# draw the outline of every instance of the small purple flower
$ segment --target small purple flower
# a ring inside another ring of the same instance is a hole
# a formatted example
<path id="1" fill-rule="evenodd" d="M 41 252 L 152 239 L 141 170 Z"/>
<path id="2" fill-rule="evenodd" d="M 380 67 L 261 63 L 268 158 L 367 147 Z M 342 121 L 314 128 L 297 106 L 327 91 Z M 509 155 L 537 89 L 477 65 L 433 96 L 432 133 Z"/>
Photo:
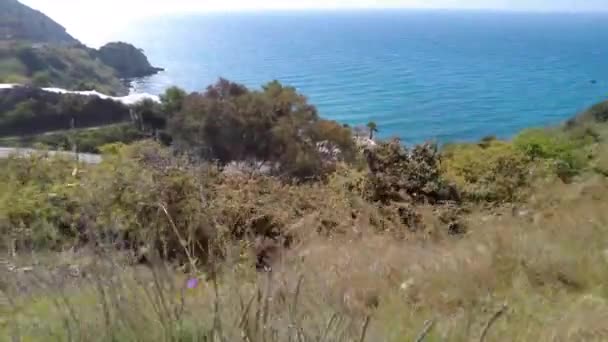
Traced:
<path id="1" fill-rule="evenodd" d="M 196 278 L 192 278 L 187 281 L 187 288 L 189 289 L 193 289 L 197 287 L 199 282 L 200 281 Z"/>

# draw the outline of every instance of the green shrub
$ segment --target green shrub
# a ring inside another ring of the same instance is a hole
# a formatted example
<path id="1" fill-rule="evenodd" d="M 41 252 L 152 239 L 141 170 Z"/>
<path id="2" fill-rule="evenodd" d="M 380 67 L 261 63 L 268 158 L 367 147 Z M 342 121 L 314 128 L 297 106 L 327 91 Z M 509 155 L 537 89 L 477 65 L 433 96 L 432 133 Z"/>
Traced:
<path id="1" fill-rule="evenodd" d="M 14 158 L 5 161 L 0 176 L 0 219 L 3 236 L 15 236 L 20 242 L 17 248 L 30 249 L 60 248 L 87 242 L 102 243 L 131 250 L 135 252 L 156 250 L 164 257 L 181 263 L 196 262 L 204 263 L 210 254 L 221 257 L 219 244 L 239 244 L 243 242 L 249 246 L 260 240 L 277 244 L 288 244 L 306 231 L 334 235 L 352 228 L 358 212 L 365 207 L 364 202 L 351 200 L 352 194 L 320 183 L 306 184 L 285 184 L 275 177 L 221 174 L 216 166 L 209 164 L 194 164 L 185 158 L 174 156 L 170 150 L 150 141 L 144 141 L 132 145 L 112 144 L 100 148 L 104 153 L 103 162 L 97 165 L 81 165 L 75 170 L 75 163 L 63 159 L 38 157 Z M 376 212 L 376 208 L 370 207 L 365 210 Z M 388 229 L 390 222 L 381 223 Z"/>
<path id="2" fill-rule="evenodd" d="M 516 199 L 520 190 L 528 181 L 530 161 L 529 157 L 509 143 L 498 141 L 492 141 L 484 147 L 474 144 L 453 145 L 443 151 L 442 168 L 444 177 L 456 183 L 465 196 L 472 200 L 497 201 L 510 201 Z"/>
<path id="3" fill-rule="evenodd" d="M 51 85 L 51 76 L 49 72 L 47 71 L 37 71 L 32 77 L 32 85 L 38 87 L 47 87 Z"/>
<path id="4" fill-rule="evenodd" d="M 23 80 L 28 78 L 25 75 L 26 71 L 26 67 L 20 62 L 18 58 L 14 57 L 4 57 L 0 56 L 0 82 L 7 83 L 22 83 L 20 82 L 13 82 L 16 80 Z"/>
<path id="5" fill-rule="evenodd" d="M 372 201 L 387 204 L 394 201 L 399 202 L 429 202 L 434 203 L 441 201 L 458 199 L 458 195 L 452 187 L 443 179 L 440 169 L 440 156 L 436 146 L 430 143 L 414 146 L 410 151 L 402 145 L 398 139 L 387 142 L 380 142 L 378 146 L 367 150 L 366 155 L 369 171 L 365 186 L 365 197 Z"/>
<path id="6" fill-rule="evenodd" d="M 591 152 L 594 156 L 590 163 L 590 166 L 593 171 L 608 177 L 608 144 L 598 144 L 592 147 Z"/>
<path id="7" fill-rule="evenodd" d="M 2 83 L 17 84 L 24 84 L 28 82 L 28 78 L 20 74 L 8 74 L 8 75 L 1 77 L 0 78 L 0 82 Z"/>
<path id="8" fill-rule="evenodd" d="M 170 115 L 168 130 L 177 148 L 185 152 L 196 155 L 207 160 L 216 160 L 224 165 L 234 162 L 255 162 L 264 163 L 276 174 L 286 178 L 301 180 L 308 180 L 321 178 L 329 172 L 334 161 L 353 157 L 355 149 L 350 130 L 336 123 L 320 119 L 315 107 L 308 103 L 307 99 L 292 87 L 284 86 L 276 81 L 264 85 L 261 90 L 251 90 L 242 85 L 221 78 L 215 85 L 209 86 L 205 92 L 191 94 L 182 99 L 184 93 L 166 94 L 164 108 L 182 109 Z"/>
<path id="9" fill-rule="evenodd" d="M 17 87 L 12 89 L 5 89 L 0 91 L 0 136 L 29 135 L 54 131 L 70 129 L 73 125 L 77 128 L 95 127 L 123 122 L 127 122 L 131 120 L 130 108 L 121 103 L 107 99 L 69 94 L 60 94 L 43 91 L 39 89 L 26 87 Z"/>
<path id="10" fill-rule="evenodd" d="M 573 135 L 569 135 L 560 130 L 540 129 L 530 129 L 524 131 L 515 137 L 513 141 L 514 147 L 533 160 L 543 159 L 548 160 L 552 170 L 561 178 L 565 179 L 569 178 L 578 173 L 581 169 L 585 167 L 587 161 L 583 152 L 581 149 L 593 139 L 592 135 L 583 134 Z"/>
<path id="11" fill-rule="evenodd" d="M 56 249 L 66 245 L 72 245 L 77 237 L 77 231 L 81 228 L 79 220 L 80 206 L 77 194 L 80 188 L 77 177 L 72 176 L 75 164 L 66 159 L 57 157 L 46 160 L 44 153 L 30 158 L 19 158 L 15 157 L 1 161 L 0 176 L 0 236 L 12 240 L 13 248 L 42 249 Z"/>

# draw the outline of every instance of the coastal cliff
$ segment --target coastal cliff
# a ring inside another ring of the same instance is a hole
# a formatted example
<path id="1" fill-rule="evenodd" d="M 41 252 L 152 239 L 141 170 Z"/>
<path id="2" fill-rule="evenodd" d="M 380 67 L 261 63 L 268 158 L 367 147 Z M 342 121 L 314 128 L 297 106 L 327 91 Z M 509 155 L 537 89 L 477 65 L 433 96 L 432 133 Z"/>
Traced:
<path id="1" fill-rule="evenodd" d="M 143 52 L 133 45 L 122 42 L 115 42 L 107 44 L 98 50 L 89 48 L 67 33 L 64 27 L 42 13 L 20 3 L 16 0 L 0 0 L 0 83 L 12 83 L 44 87 L 57 87 L 73 90 L 93 90 L 112 95 L 128 95 L 127 79 L 152 75 L 163 70 L 152 66 Z"/>
<path id="2" fill-rule="evenodd" d="M 115 69 L 121 78 L 132 78 L 143 77 L 155 74 L 164 69 L 158 68 L 152 66 L 145 55 L 142 50 L 137 48 L 131 44 L 123 42 L 112 42 L 103 46 L 97 51 L 97 55 L 103 63 Z"/>
<path id="3" fill-rule="evenodd" d="M 79 44 L 79 41 L 66 32 L 65 28 L 41 12 L 24 5 L 16 0 L 0 0 L 0 40 L 25 40 L 33 42 L 40 42 L 58 44 Z"/>

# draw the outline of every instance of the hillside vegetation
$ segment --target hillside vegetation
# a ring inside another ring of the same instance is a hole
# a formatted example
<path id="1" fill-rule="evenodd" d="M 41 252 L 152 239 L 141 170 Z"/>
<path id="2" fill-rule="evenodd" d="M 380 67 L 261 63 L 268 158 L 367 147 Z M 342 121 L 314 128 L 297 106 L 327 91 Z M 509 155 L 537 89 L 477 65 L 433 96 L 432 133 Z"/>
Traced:
<path id="1" fill-rule="evenodd" d="M 321 118 L 314 107 L 295 89 L 273 82 L 254 90 L 222 79 L 202 92 L 189 94 L 172 87 L 162 97 L 162 104 L 143 103 L 134 108 L 134 127 L 157 139 L 98 147 L 105 157 L 99 165 L 83 165 L 71 160 L 41 155 L 0 160 L 0 226 L 7 267 L 0 267 L 0 292 L 7 298 L 0 314 L 0 335 L 36 341 L 53 336 L 60 340 L 97 341 L 207 341 L 212 340 L 301 341 L 605 341 L 608 337 L 607 247 L 608 133 L 606 104 L 599 104 L 558 127 L 525 130 L 507 142 L 488 137 L 479 142 L 438 147 L 432 144 L 405 146 L 398 141 L 378 141 L 376 145 L 357 145 L 350 128 Z"/>
<path id="2" fill-rule="evenodd" d="M 94 90 L 111 95 L 122 95 L 128 92 L 127 85 L 116 76 L 116 71 L 93 57 L 90 51 L 81 47 L 73 46 L 49 45 L 33 45 L 28 43 L 6 42 L 0 42 L 0 83 L 8 83 L 29 85 L 39 87 L 57 87 L 72 90 Z"/>
<path id="3" fill-rule="evenodd" d="M 121 42 L 109 43 L 98 50 L 88 48 L 66 33 L 64 28 L 43 14 L 24 5 L 15 0 L 0 0 L 0 83 L 13 83 L 41 87 L 57 87 L 72 90 L 95 90 L 110 95 L 126 95 L 129 89 L 123 79 L 153 75 L 162 70 L 151 66 L 143 52 L 130 44 Z"/>
<path id="4" fill-rule="evenodd" d="M 28 7 L 15 0 L 0 0 L 0 40 L 24 40 L 32 42 L 40 42 L 58 44 L 66 44 L 70 45 L 79 44 L 77 40 L 71 36 L 66 32 L 65 28 L 60 25 L 41 12 Z"/>
<path id="5" fill-rule="evenodd" d="M 93 96 L 86 96 L 70 94 L 62 94 L 43 91 L 34 88 L 18 87 L 16 88 L 0 90 L 0 136 L 6 136 L 29 135 L 69 129 L 73 127 L 84 128 L 94 127 L 130 121 L 131 117 L 129 108 L 118 102 Z"/>

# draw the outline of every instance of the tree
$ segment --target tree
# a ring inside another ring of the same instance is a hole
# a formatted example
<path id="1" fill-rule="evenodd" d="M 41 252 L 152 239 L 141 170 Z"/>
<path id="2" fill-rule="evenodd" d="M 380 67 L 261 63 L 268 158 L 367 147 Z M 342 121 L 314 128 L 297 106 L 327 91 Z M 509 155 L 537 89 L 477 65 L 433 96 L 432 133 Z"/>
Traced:
<path id="1" fill-rule="evenodd" d="M 225 165 L 234 161 L 269 165 L 275 173 L 299 179 L 315 178 L 324 172 L 328 166 L 326 155 L 336 155 L 340 151 L 344 157 L 354 150 L 354 143 L 349 129 L 337 124 L 319 118 L 316 108 L 302 95 L 297 92 L 295 88 L 283 85 L 277 81 L 270 82 L 258 90 L 251 90 L 244 86 L 221 78 L 217 83 L 207 88 L 205 92 L 188 94 L 181 103 L 180 110 L 169 118 L 168 130 L 176 147 L 205 159 L 215 160 Z"/>
<path id="2" fill-rule="evenodd" d="M 160 96 L 162 107 L 163 112 L 170 116 L 178 112 L 182 109 L 183 103 L 187 95 L 186 91 L 178 87 L 174 86 L 166 89 L 165 93 Z"/>
<path id="3" fill-rule="evenodd" d="M 373 139 L 374 138 L 374 134 L 378 132 L 377 124 L 373 121 L 370 121 L 367 125 L 368 130 L 369 128 L 369 139 Z"/>
<path id="4" fill-rule="evenodd" d="M 447 183 L 443 178 L 440 166 L 440 154 L 436 144 L 426 143 L 409 149 L 402 145 L 398 138 L 390 141 L 380 142 L 376 147 L 365 152 L 369 171 L 367 178 L 365 197 L 375 202 L 389 203 L 394 202 L 406 202 L 410 201 L 432 203 L 449 200 L 458 200 L 459 196 L 454 187 Z"/>
<path id="5" fill-rule="evenodd" d="M 143 132 L 150 132 L 154 134 L 159 130 L 165 129 L 167 120 L 164 112 L 159 104 L 149 99 L 146 99 L 132 106 L 132 110 L 139 128 Z"/>

